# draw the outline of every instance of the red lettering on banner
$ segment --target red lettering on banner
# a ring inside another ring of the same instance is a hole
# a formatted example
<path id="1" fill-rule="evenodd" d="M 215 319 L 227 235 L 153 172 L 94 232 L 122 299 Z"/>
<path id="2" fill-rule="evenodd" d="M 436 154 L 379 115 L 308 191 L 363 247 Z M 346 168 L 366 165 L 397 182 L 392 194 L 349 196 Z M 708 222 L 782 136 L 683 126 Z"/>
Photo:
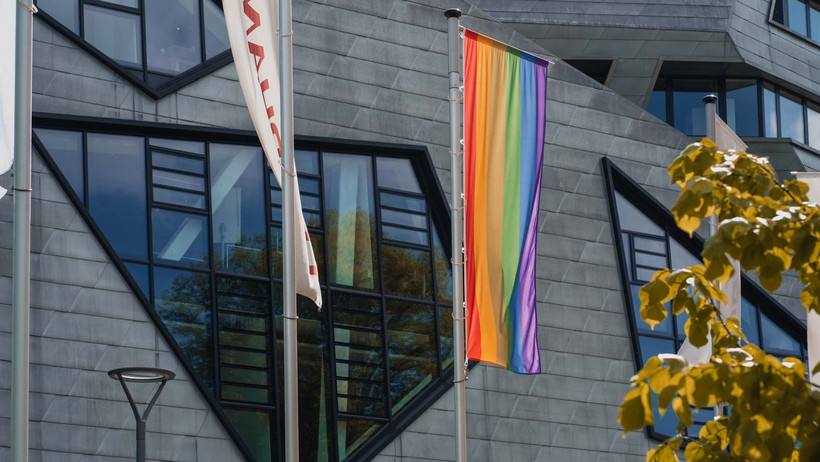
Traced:
<path id="1" fill-rule="evenodd" d="M 250 6 L 250 0 L 243 0 L 243 9 L 245 14 L 253 23 L 251 27 L 246 30 L 246 36 L 261 25 L 261 18 L 259 13 Z"/>
<path id="2" fill-rule="evenodd" d="M 310 265 L 309 268 L 309 274 L 312 275 L 318 275 L 318 271 L 316 266 L 312 265 Z"/>
<path id="3" fill-rule="evenodd" d="M 256 65 L 257 73 L 259 71 L 261 64 L 265 57 L 264 48 L 261 46 L 249 41 L 248 46 L 249 52 L 254 56 L 254 60 Z"/>

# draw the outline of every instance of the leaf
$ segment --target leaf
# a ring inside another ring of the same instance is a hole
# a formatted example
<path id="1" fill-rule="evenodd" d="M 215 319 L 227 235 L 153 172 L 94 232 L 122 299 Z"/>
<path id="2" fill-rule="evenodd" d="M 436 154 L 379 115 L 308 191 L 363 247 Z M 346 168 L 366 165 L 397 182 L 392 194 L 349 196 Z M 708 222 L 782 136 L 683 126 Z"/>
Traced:
<path id="1" fill-rule="evenodd" d="M 729 445 L 729 430 L 725 418 L 708 421 L 701 429 L 699 435 L 701 441 L 706 444 L 715 446 L 723 450 Z M 687 454 L 687 459 L 690 460 Z"/>
<path id="2" fill-rule="evenodd" d="M 624 435 L 630 431 L 639 429 L 643 427 L 654 423 L 650 397 L 650 388 L 646 383 L 640 382 L 638 386 L 632 389 L 628 392 L 619 408 L 618 422 L 624 430 Z"/>
<path id="3" fill-rule="evenodd" d="M 664 445 L 648 452 L 646 458 L 647 462 L 680 462 L 675 451 L 673 448 L 667 445 Z"/>
<path id="4" fill-rule="evenodd" d="M 687 461 L 698 461 L 707 460 L 708 455 L 701 444 L 696 441 L 691 441 L 687 446 L 685 450 L 684 455 Z"/>
<path id="5" fill-rule="evenodd" d="M 672 401 L 672 405 L 673 409 L 681 424 L 684 428 L 689 427 L 693 424 L 692 411 L 685 399 L 679 396 Z"/>

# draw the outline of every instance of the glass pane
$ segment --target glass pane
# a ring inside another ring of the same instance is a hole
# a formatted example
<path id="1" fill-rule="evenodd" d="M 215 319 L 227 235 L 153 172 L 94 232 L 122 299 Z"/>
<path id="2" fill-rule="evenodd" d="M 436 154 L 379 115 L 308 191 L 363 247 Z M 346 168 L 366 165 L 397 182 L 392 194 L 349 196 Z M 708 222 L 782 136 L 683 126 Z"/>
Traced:
<path id="1" fill-rule="evenodd" d="M 642 319 L 640 311 L 641 302 L 639 292 L 641 285 L 637 284 L 630 284 L 630 292 L 633 309 L 633 313 L 635 317 L 636 326 L 639 332 L 643 332 L 670 335 L 670 338 L 673 334 L 672 327 L 672 323 L 670 318 L 671 312 L 667 305 L 667 316 L 664 321 L 658 324 L 654 328 L 654 330 Z"/>
<path id="2" fill-rule="evenodd" d="M 657 270 L 654 269 L 636 268 L 636 280 L 646 282 L 650 281 Z"/>
<path id="3" fill-rule="evenodd" d="M 702 264 L 701 260 L 692 254 L 687 250 L 678 242 L 674 239 L 670 239 L 671 267 L 675 269 Z"/>
<path id="4" fill-rule="evenodd" d="M 807 110 L 808 118 L 809 145 L 813 148 L 820 149 L 820 105 L 809 101 Z M 820 24 L 818 24 L 818 29 L 820 29 Z"/>
<path id="5" fill-rule="evenodd" d="M 800 142 L 804 142 L 803 106 L 800 97 L 782 90 L 779 97 L 780 107 L 780 115 L 781 137 L 786 138 L 791 138 Z"/>
<path id="6" fill-rule="evenodd" d="M 810 10 L 809 8 L 811 31 L 811 38 L 817 41 L 820 40 L 820 5 L 814 2 L 809 2 Z"/>
<path id="7" fill-rule="evenodd" d="M 158 147 L 191 153 L 205 155 L 205 143 L 203 142 L 178 140 L 154 138 L 150 138 L 149 144 L 154 147 Z"/>
<path id="8" fill-rule="evenodd" d="M 429 251 L 411 249 L 388 245 L 382 245 L 385 294 L 424 300 L 432 300 L 431 256 Z"/>
<path id="9" fill-rule="evenodd" d="M 96 134 L 87 134 L 88 148 L 88 187 L 89 195 L 87 202 L 91 215 L 106 237 L 121 258 L 148 259 L 147 212 L 145 158 L 143 138 Z"/>
<path id="10" fill-rule="evenodd" d="M 687 320 L 688 322 L 689 317 L 688 313 L 684 309 L 679 315 L 675 315 L 675 322 L 676 330 L 675 328 L 676 336 L 677 340 L 682 342 L 686 338 L 685 327 Z"/>
<path id="11" fill-rule="evenodd" d="M 673 340 L 661 339 L 653 337 L 643 336 L 639 336 L 639 341 L 641 352 L 641 358 L 643 363 L 645 364 L 647 360 L 660 354 L 669 353 L 676 353 L 677 350 Z"/>
<path id="12" fill-rule="evenodd" d="M 193 193 L 171 190 L 159 187 L 153 187 L 153 199 L 155 202 L 159 202 L 204 210 L 205 208 L 205 198 L 204 194 Z"/>
<path id="13" fill-rule="evenodd" d="M 208 235 L 207 220 L 205 216 L 162 209 L 154 208 L 152 214 L 153 253 L 155 261 L 185 265 L 202 268 L 208 268 Z"/>
<path id="14" fill-rule="evenodd" d="M 76 34 L 79 34 L 79 9 L 77 0 L 37 0 L 37 7 L 56 20 L 61 24 Z"/>
<path id="15" fill-rule="evenodd" d="M 754 80 L 738 80 L 726 79 L 726 122 L 732 130 L 740 136 L 759 136 L 757 82 Z"/>
<path id="16" fill-rule="evenodd" d="M 317 196 L 304 195 L 300 194 L 302 205 L 303 210 L 321 211 L 320 200 Z"/>
<path id="17" fill-rule="evenodd" d="M 265 333 L 269 331 L 268 324 L 266 318 L 258 317 L 253 317 L 244 315 L 230 314 L 222 312 L 218 317 L 218 324 L 220 328 L 232 329 Z"/>
<path id="18" fill-rule="evenodd" d="M 765 83 L 764 84 L 763 97 L 764 113 L 765 137 L 777 137 L 778 127 L 776 108 L 776 96 L 774 88 L 771 84 Z"/>
<path id="19" fill-rule="evenodd" d="M 227 331 L 219 331 L 219 345 L 224 346 L 264 350 L 268 348 L 267 341 L 267 337 L 262 335 L 253 335 L 244 333 Z M 229 380 L 223 377 L 222 380 Z"/>
<path id="20" fill-rule="evenodd" d="M 205 181 L 203 177 L 198 177 L 179 173 L 175 173 L 161 170 L 153 169 L 152 174 L 153 183 L 156 185 L 161 185 L 203 192 L 205 191 Z"/>
<path id="21" fill-rule="evenodd" d="M 807 28 L 806 5 L 804 1 L 798 0 L 787 0 L 788 4 L 788 27 L 793 30 L 803 35 L 807 35 Z"/>
<path id="22" fill-rule="evenodd" d="M 666 254 L 666 239 L 653 239 L 635 236 L 634 241 L 635 250 L 639 250 L 657 253 L 662 254 Z"/>
<path id="23" fill-rule="evenodd" d="M 438 306 L 439 326 L 439 332 L 440 358 L 441 368 L 444 369 L 450 366 L 453 362 L 453 331 L 452 308 L 451 306 Z"/>
<path id="24" fill-rule="evenodd" d="M 200 376 L 207 383 L 211 383 L 213 353 L 211 347 L 211 313 L 209 297 L 209 273 L 185 271 L 155 266 L 154 271 L 155 295 L 154 304 L 156 311 Z"/>
<path id="25" fill-rule="evenodd" d="M 371 157 L 345 154 L 324 154 L 323 158 L 325 199 L 326 235 L 328 249 L 327 262 L 329 266 L 329 283 L 355 287 L 367 290 L 377 290 L 379 286 L 375 218 L 374 193 Z"/>
<path id="26" fill-rule="evenodd" d="M 422 391 L 438 376 L 435 325 L 435 306 L 417 305 L 405 302 L 388 301 L 386 306 L 387 322 L 387 339 L 390 376 L 389 386 L 393 414 L 402 409 L 407 402 Z"/>
<path id="27" fill-rule="evenodd" d="M 269 384 L 270 373 L 266 371 L 247 369 L 240 369 L 228 367 L 220 367 L 221 380 L 225 381 L 265 386 Z M 220 332 L 220 337 L 223 335 Z"/>
<path id="28" fill-rule="evenodd" d="M 84 194 L 84 179 L 83 148 L 82 133 L 69 131 L 44 129 L 35 129 L 36 134 L 77 196 L 83 202 L 85 201 Z"/>
<path id="29" fill-rule="evenodd" d="M 427 217 L 423 215 L 401 212 L 389 209 L 382 209 L 381 213 L 382 221 L 385 223 L 401 225 L 425 229 L 427 228 Z"/>
<path id="30" fill-rule="evenodd" d="M 674 127 L 688 135 L 703 135 L 706 133 L 704 104 L 701 98 L 710 93 L 717 94 L 717 82 L 710 80 L 680 79 L 673 81 L 673 93 Z"/>
<path id="31" fill-rule="evenodd" d="M 149 71 L 155 71 L 175 75 L 185 71 L 201 63 L 199 0 L 144 0 L 145 23 L 146 29 L 146 49 Z"/>
<path id="32" fill-rule="evenodd" d="M 157 167 L 164 168 L 204 175 L 204 161 L 205 160 L 177 155 L 167 154 L 154 151 L 156 152 L 152 152 L 152 166 Z"/>
<path id="33" fill-rule="evenodd" d="M 661 237 L 665 237 L 665 233 L 661 227 L 656 224 L 640 211 L 629 201 L 619 193 L 615 192 L 616 203 L 620 228 L 623 231 L 630 231 L 654 235 Z"/>
<path id="34" fill-rule="evenodd" d="M 754 344 L 760 346 L 760 341 L 758 327 L 757 313 L 758 309 L 750 302 L 746 299 L 742 297 L 741 310 L 741 329 L 749 342 Z"/>
<path id="35" fill-rule="evenodd" d="M 298 173 L 300 173 L 315 175 L 320 175 L 318 152 L 314 151 L 299 150 L 295 150 L 294 157 Z"/>
<path id="36" fill-rule="evenodd" d="M 132 14 L 91 5 L 84 5 L 84 37 L 89 43 L 114 60 L 125 65 L 142 66 L 140 16 Z"/>
<path id="37" fill-rule="evenodd" d="M 350 454 L 353 452 L 373 435 L 382 425 L 371 421 L 339 418 L 337 421 L 338 437 L 338 448 L 339 460 L 343 461 L 348 459 Z"/>
<path id="38" fill-rule="evenodd" d="M 409 159 L 377 157 L 377 171 L 379 186 L 394 189 L 417 193 L 421 193 L 421 191 L 412 166 Z"/>
<path id="39" fill-rule="evenodd" d="M 101 1 L 112 4 L 129 7 L 134 8 L 138 8 L 138 0 L 99 0 Z"/>
<path id="40" fill-rule="evenodd" d="M 319 195 L 320 193 L 320 181 L 316 179 L 308 177 L 299 177 L 299 189 L 301 194 L 308 193 Z"/>
<path id="41" fill-rule="evenodd" d="M 267 262 L 265 252 L 266 239 L 264 184 L 264 167 L 261 149 L 257 147 L 229 145 L 211 144 L 210 151 L 211 193 L 211 206 L 213 210 L 213 241 L 216 268 L 239 273 L 261 275 L 267 274 Z"/>
<path id="42" fill-rule="evenodd" d="M 269 356 L 267 353 L 260 353 L 222 348 L 220 351 L 220 364 L 231 365 L 245 366 L 261 368 L 265 368 L 270 367 Z"/>
<path id="43" fill-rule="evenodd" d="M 382 230 L 382 237 L 385 239 L 404 242 L 413 244 L 425 246 L 429 245 L 428 234 L 427 232 L 413 230 L 411 229 L 396 227 L 387 225 L 383 225 Z"/>
<path id="44" fill-rule="evenodd" d="M 659 78 L 656 83 L 646 107 L 646 111 L 663 121 L 666 122 L 666 102 L 665 79 Z"/>
<path id="45" fill-rule="evenodd" d="M 144 264 L 129 262 L 123 262 L 128 271 L 137 283 L 146 298 L 150 299 L 150 281 L 148 265 Z"/>
<path id="46" fill-rule="evenodd" d="M 762 343 L 762 348 L 767 351 L 771 350 L 775 350 L 779 352 L 787 352 L 793 356 L 800 357 L 801 353 L 801 347 L 798 341 L 790 336 L 765 315 L 761 313 L 760 316 L 761 321 Z"/>
<path id="47" fill-rule="evenodd" d="M 655 431 L 663 435 L 670 437 L 677 434 L 677 428 L 679 421 L 677 418 L 670 405 L 666 410 L 665 414 L 662 417 L 659 412 L 656 393 L 652 392 L 654 423 L 653 427 Z"/>
<path id="48" fill-rule="evenodd" d="M 225 20 L 222 10 L 215 4 L 214 0 L 204 0 L 204 7 L 205 39 L 206 59 L 210 59 L 222 52 L 228 50 L 230 47 Z"/>
<path id="49" fill-rule="evenodd" d="M 635 252 L 635 261 L 636 265 L 640 265 L 650 267 L 657 269 L 662 269 L 666 268 L 666 257 L 639 252 Z"/>
<path id="50" fill-rule="evenodd" d="M 632 250 L 630 246 L 630 241 L 628 233 L 623 233 L 621 234 L 623 249 L 623 255 L 626 266 L 626 272 L 628 280 L 633 280 L 634 276 L 632 270 Z"/>
<path id="51" fill-rule="evenodd" d="M 224 384 L 221 387 L 221 398 L 224 400 L 267 404 L 271 402 L 271 397 L 272 393 L 267 389 L 251 387 L 246 387 Z"/>
<path id="52" fill-rule="evenodd" d="M 245 443 L 257 462 L 271 462 L 272 458 L 271 441 L 271 425 L 270 416 L 267 412 L 240 410 L 236 409 L 224 408 L 224 412 L 242 438 Z"/>
<path id="53" fill-rule="evenodd" d="M 437 300 L 439 304 L 452 304 L 452 266 L 439 238 L 438 233 L 434 231 L 434 247 L 435 277 Z"/>
<path id="54" fill-rule="evenodd" d="M 385 192 L 380 192 L 380 205 L 417 212 L 424 213 L 426 212 L 426 204 L 424 199 L 420 198 Z"/>

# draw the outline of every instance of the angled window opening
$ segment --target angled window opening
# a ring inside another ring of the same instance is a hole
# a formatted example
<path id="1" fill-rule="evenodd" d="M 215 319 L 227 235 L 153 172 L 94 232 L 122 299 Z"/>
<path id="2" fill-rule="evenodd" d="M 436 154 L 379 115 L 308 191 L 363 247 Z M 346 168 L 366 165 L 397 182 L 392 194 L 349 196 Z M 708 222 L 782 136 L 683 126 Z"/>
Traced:
<path id="1" fill-rule="evenodd" d="M 217 0 L 37 0 L 36 3 L 44 21 L 76 43 L 153 98 L 157 99 L 174 91 L 231 62 L 230 46 L 221 5 Z"/>
<path id="2" fill-rule="evenodd" d="M 654 272 L 667 268 L 679 268 L 701 263 L 700 255 L 704 242 L 697 236 L 691 238 L 677 227 L 670 212 L 608 159 L 602 158 L 602 170 L 605 180 L 626 311 L 632 342 L 636 370 L 641 368 L 649 358 L 662 353 L 676 353 L 686 337 L 684 327 L 687 317 L 685 313 L 675 316 L 671 316 L 671 307 L 667 306 L 669 316 L 653 330 L 640 317 L 639 288 L 650 280 Z M 807 361 L 805 326 L 754 282 L 744 275 L 742 281 L 742 328 L 750 342 L 755 343 L 768 353 L 781 357 L 792 356 Z M 647 427 L 648 435 L 654 439 L 663 440 L 677 433 L 678 420 L 671 410 L 660 416 L 655 405 L 655 424 Z M 713 409 L 701 409 L 693 415 L 694 425 L 685 430 L 688 436 L 697 437 L 702 426 L 714 417 Z"/>
<path id="3" fill-rule="evenodd" d="M 47 116 L 35 117 L 34 144 L 203 391 L 239 435 L 249 455 L 258 461 L 282 460 L 282 301 L 281 192 L 252 133 L 240 134 L 212 129 Z M 452 385 L 452 283 L 449 260 L 449 215 L 429 158 L 421 148 L 297 138 L 296 160 L 302 203 L 320 273 L 325 308 L 320 312 L 306 298 L 298 297 L 301 451 L 304 460 L 330 461 L 369 460 Z"/>

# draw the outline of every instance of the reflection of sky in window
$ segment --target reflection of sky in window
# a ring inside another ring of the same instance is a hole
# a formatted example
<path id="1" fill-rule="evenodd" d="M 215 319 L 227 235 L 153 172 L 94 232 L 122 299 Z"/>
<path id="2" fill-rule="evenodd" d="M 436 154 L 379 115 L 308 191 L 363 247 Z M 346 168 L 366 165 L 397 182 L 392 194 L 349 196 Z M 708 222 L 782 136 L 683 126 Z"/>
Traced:
<path id="1" fill-rule="evenodd" d="M 804 142 L 804 131 L 803 108 L 800 98 L 784 91 L 781 91 L 780 98 L 780 113 L 781 133 L 783 138 L 791 138 L 800 142 Z"/>
<path id="2" fill-rule="evenodd" d="M 149 70 L 173 74 L 177 74 L 187 70 L 201 62 L 199 19 L 199 2 L 195 0 L 145 0 L 146 48 Z"/>
<path id="3" fill-rule="evenodd" d="M 140 18 L 138 15 L 102 8 L 92 5 L 84 5 L 84 37 L 88 42 L 108 56 L 121 64 L 137 66 L 141 66 L 142 62 Z"/>
<path id="4" fill-rule="evenodd" d="M 758 136 L 759 131 L 758 120 L 758 107 L 757 82 L 753 80 L 726 80 L 726 123 L 740 136 Z"/>
<path id="5" fill-rule="evenodd" d="M 788 0 L 788 26 L 793 30 L 803 35 L 807 35 L 806 4 L 799 0 Z"/>

